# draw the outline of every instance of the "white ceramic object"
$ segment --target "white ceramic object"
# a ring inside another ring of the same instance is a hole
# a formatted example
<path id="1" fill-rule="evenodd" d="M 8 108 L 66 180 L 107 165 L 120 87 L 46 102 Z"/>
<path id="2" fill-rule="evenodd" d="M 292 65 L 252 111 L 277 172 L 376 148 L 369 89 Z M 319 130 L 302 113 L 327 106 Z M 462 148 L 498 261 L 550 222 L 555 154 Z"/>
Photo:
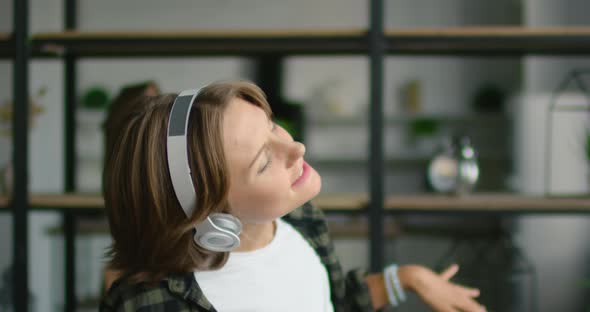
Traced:
<path id="1" fill-rule="evenodd" d="M 587 100 L 584 95 L 576 93 L 569 93 L 560 95 L 557 101 L 557 107 L 574 107 L 577 111 L 555 111 L 551 113 L 552 122 L 551 137 L 551 149 L 547 150 L 549 140 L 547 136 L 548 118 L 548 110 L 551 100 L 551 94 L 529 94 L 515 98 L 516 111 L 514 121 L 514 132 L 515 172 L 510 182 L 515 190 L 531 194 L 574 195 L 588 194 L 590 187 L 588 177 L 589 167 L 584 151 L 584 138 L 588 125 L 588 121 Z M 546 190 L 545 179 L 548 183 Z"/>

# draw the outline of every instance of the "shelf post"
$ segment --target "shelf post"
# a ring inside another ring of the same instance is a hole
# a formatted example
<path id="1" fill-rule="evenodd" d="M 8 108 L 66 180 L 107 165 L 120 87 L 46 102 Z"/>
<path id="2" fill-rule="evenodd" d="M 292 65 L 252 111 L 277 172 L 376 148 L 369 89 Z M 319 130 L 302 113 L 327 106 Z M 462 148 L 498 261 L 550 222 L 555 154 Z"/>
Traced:
<path id="1" fill-rule="evenodd" d="M 383 0 L 370 0 L 370 17 L 369 42 L 370 68 L 370 78 L 369 82 L 370 88 L 369 119 L 370 131 L 369 136 L 370 140 L 369 171 L 369 180 L 370 192 L 369 211 L 370 269 L 374 272 L 378 272 L 382 270 L 384 262 L 384 235 L 383 231 L 384 181 L 383 140 L 383 66 L 385 47 L 385 43 L 383 19 Z"/>
<path id="2" fill-rule="evenodd" d="M 282 90 L 283 86 L 283 57 L 280 55 L 265 55 L 255 58 L 255 74 L 254 74 L 256 83 L 263 89 L 267 96 L 268 101 L 273 111 L 280 109 L 281 102 L 283 94 Z"/>
<path id="3" fill-rule="evenodd" d="M 76 57 L 66 50 L 64 56 L 64 113 L 64 120 L 65 124 L 64 133 L 64 144 L 65 192 L 74 192 L 76 183 L 76 161 L 75 157 L 76 153 L 75 135 L 76 125 L 76 81 L 77 77 L 76 64 Z M 66 31 L 76 30 L 76 0 L 65 0 L 65 22 L 64 27 Z"/>
<path id="4" fill-rule="evenodd" d="M 29 4 L 28 0 L 14 0 L 14 28 L 15 48 L 13 74 L 14 87 L 13 116 L 12 124 L 13 130 L 13 142 L 12 159 L 14 167 L 13 197 L 11 203 L 13 215 L 13 261 L 14 274 L 12 275 L 14 288 L 13 293 L 13 311 L 27 311 L 29 302 L 28 289 L 29 274 L 28 269 L 28 213 L 29 207 L 28 170 L 28 147 L 29 103 L 28 99 L 29 87 L 29 71 L 28 64 L 30 53 L 30 47 L 28 41 L 28 18 Z"/>
<path id="5" fill-rule="evenodd" d="M 64 130 L 64 146 L 65 192 L 70 193 L 75 192 L 76 184 L 76 115 L 77 107 L 76 103 L 77 87 L 77 69 L 76 65 L 77 59 L 72 53 L 66 50 L 64 56 L 64 119 L 65 123 Z M 75 277 L 76 272 L 75 251 L 75 239 L 76 217 L 75 212 L 69 212 L 64 210 L 62 213 L 62 220 L 64 228 L 64 261 L 65 283 L 64 299 L 65 311 L 71 312 L 75 311 L 77 307 Z M 64 29 L 67 31 L 75 30 L 77 26 L 77 4 L 76 0 L 65 0 L 64 14 L 65 18 Z"/>

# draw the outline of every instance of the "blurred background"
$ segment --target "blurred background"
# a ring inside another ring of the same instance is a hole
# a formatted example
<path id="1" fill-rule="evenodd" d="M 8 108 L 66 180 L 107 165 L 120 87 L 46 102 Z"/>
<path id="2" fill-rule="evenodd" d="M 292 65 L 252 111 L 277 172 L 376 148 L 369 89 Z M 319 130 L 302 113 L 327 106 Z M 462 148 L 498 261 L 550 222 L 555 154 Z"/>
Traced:
<path id="1" fill-rule="evenodd" d="M 476 151 L 479 174 L 477 185 L 467 193 L 567 196 L 571 198 L 586 198 L 590 190 L 589 99 L 585 89 L 585 69 L 590 68 L 590 58 L 582 55 L 513 56 L 497 55 L 463 55 L 419 56 L 410 54 L 385 56 L 383 104 L 384 172 L 386 196 L 431 196 L 439 190 L 429 171 L 438 155 L 450 155 L 449 144 L 452 137 L 469 138 L 469 145 Z M 259 82 L 268 95 L 279 120 L 307 145 L 307 159 L 322 176 L 322 195 L 364 198 L 369 191 L 369 56 L 336 54 L 316 56 L 246 57 L 214 56 L 80 58 L 77 62 L 75 190 L 85 194 L 100 194 L 105 135 L 102 126 L 109 103 L 123 87 L 148 81 L 155 83 L 162 92 L 176 92 L 222 79 L 244 78 Z M 482 289 L 482 301 L 490 311 L 583 311 L 590 309 L 589 292 L 589 220 L 585 214 L 492 214 L 468 216 L 460 214 L 390 214 L 384 219 L 385 235 L 384 247 L 386 263 L 420 263 L 438 270 L 455 261 L 462 266 L 456 280 Z M 367 29 L 369 25 L 369 1 L 349 0 L 301 0 L 297 1 L 243 0 L 94 1 L 78 0 L 77 28 L 82 31 L 167 31 L 188 30 L 211 31 L 272 30 L 282 29 L 303 31 Z M 401 30 L 491 26 L 528 27 L 532 28 L 584 26 L 590 24 L 590 2 L 582 0 L 384 0 L 384 28 Z M 64 193 L 64 62 L 59 58 L 34 58 L 30 64 L 30 96 L 32 100 L 29 145 L 30 193 Z M 64 236 L 62 215 L 57 211 L 37 209 L 29 213 L 29 282 L 31 311 L 64 311 Z M 103 254 L 110 241 L 107 224 L 100 212 L 78 217 L 76 225 L 75 278 L 78 311 L 96 310 L 102 290 Z M 343 213 L 339 210 L 327 213 L 344 269 L 369 266 L 368 220 L 364 213 Z M 0 59 L 0 168 L 3 194 L 8 193 L 13 142 L 10 121 L 13 92 L 13 62 L 9 59 Z M 0 228 L 0 311 L 11 311 L 12 215 L 2 208 Z M 62 32 L 64 17 L 64 1 L 30 0 L 30 33 Z M 0 0 L 0 34 L 13 32 L 13 1 Z M 396 311 L 429 311 L 413 296 Z"/>

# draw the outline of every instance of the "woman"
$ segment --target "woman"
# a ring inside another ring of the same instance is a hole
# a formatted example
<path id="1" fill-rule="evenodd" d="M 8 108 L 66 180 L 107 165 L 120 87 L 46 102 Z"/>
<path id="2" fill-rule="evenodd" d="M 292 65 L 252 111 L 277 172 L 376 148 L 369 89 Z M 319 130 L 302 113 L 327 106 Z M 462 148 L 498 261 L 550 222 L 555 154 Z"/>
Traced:
<path id="1" fill-rule="evenodd" d="M 111 288 L 101 304 L 101 311 L 162 311 L 374 311 L 389 303 L 398 304 L 405 290 L 415 291 L 437 311 L 484 311 L 472 298 L 479 296 L 478 290 L 461 287 L 448 281 L 458 271 L 455 265 L 438 275 L 421 266 L 407 265 L 388 272 L 394 275 L 391 279 L 357 270 L 344 274 L 335 255 L 323 214 L 308 202 L 320 192 L 321 179 L 317 172 L 304 161 L 305 147 L 272 121 L 272 114 L 262 91 L 252 83 L 237 81 L 210 84 L 197 92 L 143 98 L 121 125 L 105 167 L 104 178 L 105 200 L 113 242 L 110 252 L 110 267 L 123 275 Z M 176 112 L 183 104 L 188 115 Z M 203 238 L 211 233 L 212 240 Z"/>

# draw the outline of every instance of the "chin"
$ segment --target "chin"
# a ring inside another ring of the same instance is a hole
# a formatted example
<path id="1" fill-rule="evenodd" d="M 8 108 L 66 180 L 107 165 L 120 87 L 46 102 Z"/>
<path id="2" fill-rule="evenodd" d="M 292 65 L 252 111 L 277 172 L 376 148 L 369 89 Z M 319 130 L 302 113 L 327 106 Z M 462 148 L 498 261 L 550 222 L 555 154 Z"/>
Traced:
<path id="1" fill-rule="evenodd" d="M 306 192 L 306 198 L 304 201 L 304 203 L 309 201 L 316 197 L 319 193 L 320 193 L 322 184 L 320 175 L 314 169 L 312 174 L 314 175 L 313 180 L 308 190 L 308 192 Z"/>
<path id="2" fill-rule="evenodd" d="M 321 177 L 316 171 L 317 177 L 317 186 L 315 187 L 315 191 L 312 197 L 312 198 L 315 197 L 320 193 L 322 185 Z"/>

